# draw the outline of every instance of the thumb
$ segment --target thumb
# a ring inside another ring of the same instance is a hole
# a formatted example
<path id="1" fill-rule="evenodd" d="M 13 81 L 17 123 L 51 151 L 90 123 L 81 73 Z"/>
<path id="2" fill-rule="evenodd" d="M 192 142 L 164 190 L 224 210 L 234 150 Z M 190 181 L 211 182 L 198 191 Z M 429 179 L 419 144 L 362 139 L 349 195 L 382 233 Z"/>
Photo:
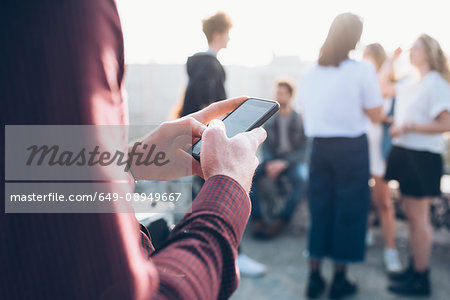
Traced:
<path id="1" fill-rule="evenodd" d="M 256 151 L 259 146 L 263 143 L 267 136 L 267 134 L 264 128 L 260 127 L 259 127 L 247 132 L 246 132 L 239 134 L 247 137 L 251 142 L 252 145 L 255 151 Z"/>
<path id="2" fill-rule="evenodd" d="M 213 127 L 217 127 L 221 129 L 225 132 L 226 132 L 226 128 L 222 120 L 217 119 L 213 119 L 209 124 L 208 127 L 213 128 Z"/>
<path id="3" fill-rule="evenodd" d="M 204 133 L 207 137 L 210 134 L 224 136 L 222 137 L 226 137 L 226 128 L 223 122 L 224 121 L 222 121 L 218 119 L 213 119 L 209 124 Z"/>
<path id="4" fill-rule="evenodd" d="M 225 126 L 222 121 L 218 120 L 219 119 L 215 119 L 210 122 L 208 126 L 205 130 L 202 136 L 202 140 L 201 151 L 202 153 L 205 146 L 205 144 L 215 144 L 219 143 L 220 144 L 227 138 Z"/>

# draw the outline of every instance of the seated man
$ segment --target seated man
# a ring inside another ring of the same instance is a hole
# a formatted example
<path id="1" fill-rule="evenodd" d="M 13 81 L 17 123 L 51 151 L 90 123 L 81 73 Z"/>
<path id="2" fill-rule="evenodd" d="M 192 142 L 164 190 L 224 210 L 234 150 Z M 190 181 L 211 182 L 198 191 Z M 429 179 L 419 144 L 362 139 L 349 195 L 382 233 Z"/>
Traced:
<path id="1" fill-rule="evenodd" d="M 262 162 L 257 169 L 253 181 L 253 187 L 251 192 L 253 225 L 252 227 L 255 237 L 262 238 L 271 238 L 277 235 L 290 220 L 301 198 L 305 186 L 300 172 L 301 168 L 306 162 L 307 137 L 305 135 L 302 122 L 301 117 L 291 106 L 291 102 L 293 95 L 293 85 L 287 81 L 281 81 L 277 83 L 276 95 L 276 99 L 280 104 L 280 108 L 279 113 L 266 123 L 267 138 L 262 147 L 263 156 Z M 291 184 L 292 188 L 288 194 L 284 207 L 281 212 L 273 222 L 269 225 L 265 224 L 263 220 L 263 215 L 261 207 L 261 179 L 268 178 L 275 182 L 275 185 L 280 185 L 279 179 L 283 176 L 287 176 Z"/>

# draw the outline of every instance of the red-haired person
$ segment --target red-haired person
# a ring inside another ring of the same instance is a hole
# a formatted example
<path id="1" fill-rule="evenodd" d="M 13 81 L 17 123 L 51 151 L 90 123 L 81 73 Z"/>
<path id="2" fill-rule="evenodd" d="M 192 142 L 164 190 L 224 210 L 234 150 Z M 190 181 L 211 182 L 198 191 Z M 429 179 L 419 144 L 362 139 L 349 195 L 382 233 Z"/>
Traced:
<path id="1" fill-rule="evenodd" d="M 180 115 L 181 117 L 197 111 L 216 101 L 226 99 L 226 93 L 224 85 L 226 77 L 225 71 L 221 63 L 217 58 L 217 55 L 221 49 L 226 48 L 229 41 L 229 32 L 232 26 L 231 18 L 223 12 L 219 12 L 214 15 L 204 20 L 203 21 L 203 31 L 206 37 L 208 44 L 208 50 L 205 52 L 200 52 L 188 58 L 186 65 L 189 80 L 186 88 L 184 100 Z"/>

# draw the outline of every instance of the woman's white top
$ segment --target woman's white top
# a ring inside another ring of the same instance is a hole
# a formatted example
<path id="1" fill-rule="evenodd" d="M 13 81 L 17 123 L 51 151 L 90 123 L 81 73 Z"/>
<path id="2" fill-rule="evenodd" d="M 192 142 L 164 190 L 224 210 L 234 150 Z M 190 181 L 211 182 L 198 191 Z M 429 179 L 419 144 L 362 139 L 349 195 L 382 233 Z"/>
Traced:
<path id="1" fill-rule="evenodd" d="M 399 126 L 409 123 L 422 124 L 431 123 L 438 115 L 444 111 L 450 111 L 450 87 L 447 81 L 436 71 L 430 71 L 420 80 L 412 82 L 400 84 L 396 85 L 396 102 L 394 112 L 394 123 Z M 409 149 L 437 153 L 441 153 L 444 149 L 444 142 L 442 134 L 430 134 L 410 132 L 393 139 L 393 144 L 399 146 Z"/>
<path id="2" fill-rule="evenodd" d="M 382 98 L 374 66 L 368 62 L 359 62 L 349 59 L 344 61 L 337 67 L 316 65 L 303 76 L 300 82 L 297 97 L 297 103 L 302 109 L 304 120 L 305 131 L 308 136 L 315 137 L 356 137 L 365 133 L 368 125 L 369 120 L 363 109 L 371 109 L 382 105 Z"/>

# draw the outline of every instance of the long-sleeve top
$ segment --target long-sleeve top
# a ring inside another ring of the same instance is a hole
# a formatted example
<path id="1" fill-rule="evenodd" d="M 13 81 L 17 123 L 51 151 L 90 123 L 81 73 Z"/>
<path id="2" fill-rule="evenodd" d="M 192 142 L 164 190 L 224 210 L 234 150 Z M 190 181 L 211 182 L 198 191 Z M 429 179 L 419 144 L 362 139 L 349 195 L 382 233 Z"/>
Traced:
<path id="1" fill-rule="evenodd" d="M 53 214 L 0 214 L 0 298 L 6 299 L 227 299 L 236 288 L 239 277 L 235 264 L 237 249 L 250 212 L 250 204 L 248 196 L 242 187 L 230 177 L 219 175 L 208 179 L 192 206 L 192 213 L 187 214 L 175 228 L 164 246 L 155 253 L 147 233 L 141 229 L 134 215 L 129 213 Z M 124 59 L 122 33 L 116 7 L 112 0 L 84 0 L 62 1 L 55 0 L 25 1 L 2 1 L 1 51 L 2 61 L 0 84 L 0 94 L 4 124 L 15 125 L 114 125 L 127 123 L 127 104 L 123 94 Z M 130 183 L 126 190 L 131 193 L 134 186 Z M 1 164 L 5 168 L 3 151 Z M 3 205 L 6 200 L 2 191 Z"/>

